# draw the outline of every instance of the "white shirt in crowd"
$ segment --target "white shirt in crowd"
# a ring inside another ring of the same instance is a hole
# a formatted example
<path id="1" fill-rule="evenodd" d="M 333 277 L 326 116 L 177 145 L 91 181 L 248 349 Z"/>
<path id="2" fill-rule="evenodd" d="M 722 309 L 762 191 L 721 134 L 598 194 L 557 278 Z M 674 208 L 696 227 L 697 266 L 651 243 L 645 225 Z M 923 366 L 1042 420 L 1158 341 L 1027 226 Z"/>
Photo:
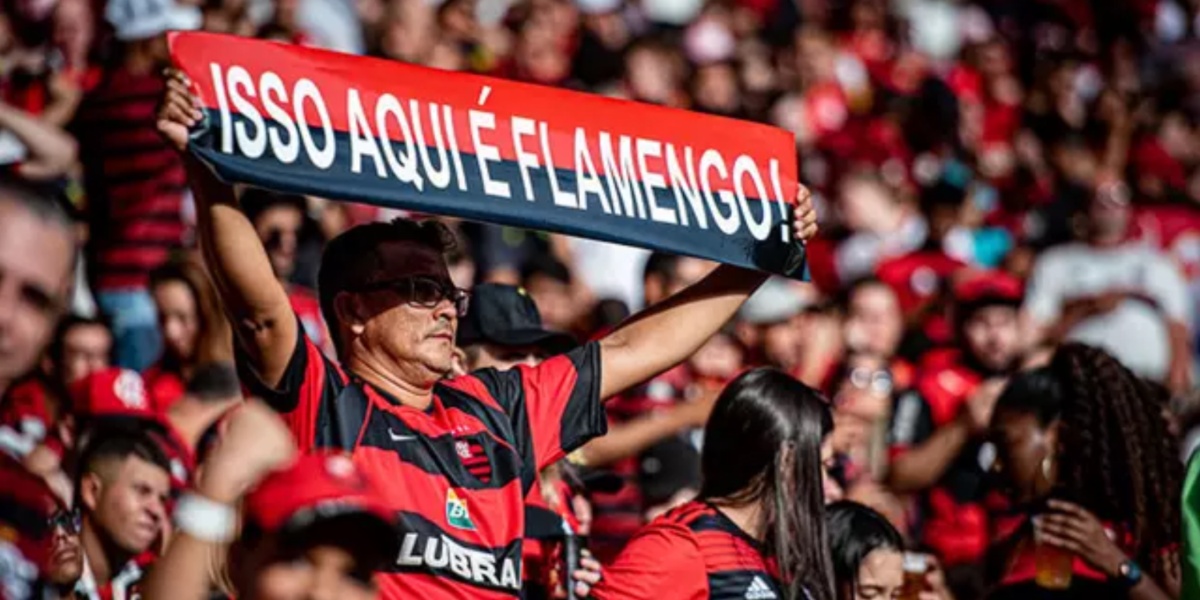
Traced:
<path id="1" fill-rule="evenodd" d="M 1138 299 L 1125 300 L 1112 311 L 1081 321 L 1067 335 L 1067 339 L 1103 348 L 1140 376 L 1162 380 L 1167 373 L 1171 357 L 1167 320 L 1190 324 L 1192 311 L 1188 289 L 1178 266 L 1167 256 L 1148 246 L 1132 243 L 1110 248 L 1098 248 L 1081 242 L 1048 249 L 1037 261 L 1029 281 L 1025 309 L 1038 326 L 1051 325 L 1060 318 L 1067 303 L 1073 300 L 1097 296 L 1107 292 L 1126 291 L 1142 295 L 1152 300 L 1154 304 Z"/>

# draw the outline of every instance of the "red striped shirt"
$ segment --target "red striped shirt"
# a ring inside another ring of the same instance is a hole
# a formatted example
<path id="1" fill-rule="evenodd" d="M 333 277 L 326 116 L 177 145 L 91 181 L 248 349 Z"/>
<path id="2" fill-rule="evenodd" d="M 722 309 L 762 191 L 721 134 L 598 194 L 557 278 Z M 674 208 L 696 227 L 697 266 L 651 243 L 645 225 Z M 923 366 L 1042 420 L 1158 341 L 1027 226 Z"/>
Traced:
<path id="1" fill-rule="evenodd" d="M 432 403 L 425 411 L 405 406 L 348 373 L 323 355 L 305 335 L 298 335 L 296 351 L 277 390 L 264 387 L 249 369 L 243 368 L 243 380 L 282 413 L 303 449 L 340 448 L 350 451 L 355 463 L 377 481 L 399 517 L 400 554 L 379 577 L 382 598 L 513 598 L 520 594 L 524 499 L 540 470 L 607 429 L 603 407 L 599 400 L 599 347 L 594 342 L 535 366 L 503 371 L 486 370 L 437 384 Z"/>
<path id="2" fill-rule="evenodd" d="M 592 591 L 592 597 L 598 600 L 633 598 L 670 598 L 674 600 L 693 600 L 716 599 L 743 600 L 750 598 L 762 600 L 785 598 L 774 575 L 776 570 L 764 555 L 761 544 L 748 536 L 722 513 L 704 502 L 693 501 L 669 512 L 644 528 L 626 547 L 617 560 L 605 569 L 604 576 Z"/>
<path id="3" fill-rule="evenodd" d="M 180 211 L 187 183 L 180 156 L 159 136 L 156 127 L 156 113 L 163 89 L 163 80 L 156 74 L 137 75 L 121 69 L 107 73 L 93 90 L 84 98 L 72 127 L 80 143 L 80 156 L 84 169 L 94 267 L 98 276 L 96 285 L 99 290 L 145 288 L 149 271 L 165 261 L 172 249 L 182 246 L 185 228 Z"/>

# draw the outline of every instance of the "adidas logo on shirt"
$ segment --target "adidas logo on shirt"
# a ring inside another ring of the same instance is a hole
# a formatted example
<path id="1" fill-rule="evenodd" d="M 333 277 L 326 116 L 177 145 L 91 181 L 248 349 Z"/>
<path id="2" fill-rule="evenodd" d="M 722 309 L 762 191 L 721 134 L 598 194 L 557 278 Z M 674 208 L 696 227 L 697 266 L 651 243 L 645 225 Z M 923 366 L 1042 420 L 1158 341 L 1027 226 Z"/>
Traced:
<path id="1" fill-rule="evenodd" d="M 747 600 L 777 600 L 777 595 L 765 581 L 759 576 L 756 575 L 746 590 L 744 597 Z"/>

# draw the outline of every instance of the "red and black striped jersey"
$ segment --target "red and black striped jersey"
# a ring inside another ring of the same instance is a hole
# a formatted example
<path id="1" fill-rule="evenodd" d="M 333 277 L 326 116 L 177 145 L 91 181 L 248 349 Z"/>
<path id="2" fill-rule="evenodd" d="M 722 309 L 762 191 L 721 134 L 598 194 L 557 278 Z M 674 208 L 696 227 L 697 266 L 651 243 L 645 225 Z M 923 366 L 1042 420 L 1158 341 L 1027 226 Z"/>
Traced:
<path id="1" fill-rule="evenodd" d="M 101 81 L 82 101 L 71 127 L 79 142 L 80 161 L 84 170 L 91 237 L 89 243 L 96 277 L 94 284 L 98 290 L 141 289 L 147 285 L 149 272 L 167 260 L 171 251 L 183 245 L 185 229 L 182 207 L 187 187 L 183 164 L 178 154 L 157 132 L 157 108 L 166 84 L 158 72 L 138 74 L 119 69 L 104 74 Z"/>
<path id="2" fill-rule="evenodd" d="M 603 577 L 593 590 L 592 597 L 598 600 L 634 598 L 669 598 L 677 600 L 727 599 L 732 600 L 772 600 L 785 598 L 776 578 L 773 562 L 765 557 L 761 543 L 751 538 L 718 510 L 705 502 L 693 501 L 671 511 L 646 526 L 634 537 L 615 561 L 605 568 Z"/>
<path id="3" fill-rule="evenodd" d="M 400 553 L 379 577 L 382 598 L 512 598 L 520 595 L 524 500 L 540 470 L 607 429 L 604 411 L 599 398 L 600 350 L 593 342 L 529 368 L 524 366 L 507 371 L 485 370 L 437 384 L 431 405 L 424 410 L 405 406 L 327 359 L 305 335 L 299 334 L 294 354 L 277 390 L 266 389 L 248 369 L 243 368 L 243 381 L 281 412 L 304 450 L 339 447 L 350 451 L 356 464 L 376 480 L 399 519 Z"/>

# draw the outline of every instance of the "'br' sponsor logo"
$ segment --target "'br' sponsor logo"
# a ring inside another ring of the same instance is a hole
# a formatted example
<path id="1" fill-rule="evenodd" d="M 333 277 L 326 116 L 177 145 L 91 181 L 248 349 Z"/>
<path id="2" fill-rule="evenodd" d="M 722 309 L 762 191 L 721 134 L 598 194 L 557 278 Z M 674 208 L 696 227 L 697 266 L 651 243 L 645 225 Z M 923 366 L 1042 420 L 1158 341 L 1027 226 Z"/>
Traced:
<path id="1" fill-rule="evenodd" d="M 451 526 L 462 530 L 475 531 L 475 526 L 470 517 L 469 511 L 466 502 L 457 495 L 452 488 L 447 493 L 445 507 L 447 523 Z"/>

